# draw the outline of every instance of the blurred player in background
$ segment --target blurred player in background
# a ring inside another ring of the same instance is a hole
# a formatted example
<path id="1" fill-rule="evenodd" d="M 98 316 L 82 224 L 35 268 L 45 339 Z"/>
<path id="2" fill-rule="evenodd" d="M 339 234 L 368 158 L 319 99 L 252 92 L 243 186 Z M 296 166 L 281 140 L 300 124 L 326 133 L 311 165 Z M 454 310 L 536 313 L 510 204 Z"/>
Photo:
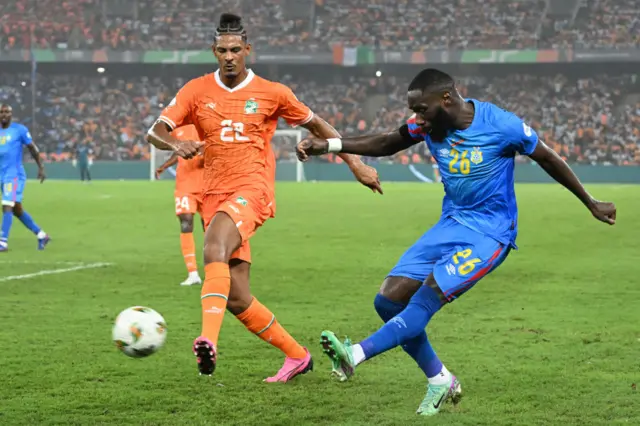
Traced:
<path id="1" fill-rule="evenodd" d="M 39 152 L 32 140 L 31 134 L 24 125 L 17 123 L 12 123 L 12 107 L 3 103 L 0 107 L 0 186 L 2 190 L 2 207 L 3 213 L 0 240 L 0 252 L 8 251 L 8 240 L 14 216 L 18 218 L 23 224 L 37 236 L 39 250 L 43 250 L 50 240 L 49 236 L 36 224 L 31 216 L 22 207 L 23 194 L 26 183 L 26 173 L 22 163 L 23 147 L 26 146 L 38 167 L 38 178 L 42 184 L 45 178 L 44 167 L 39 156 Z"/>
<path id="2" fill-rule="evenodd" d="M 225 309 L 234 314 L 252 333 L 281 350 L 286 356 L 284 366 L 267 382 L 285 382 L 312 369 L 313 364 L 309 351 L 301 346 L 278 322 L 272 312 L 251 295 L 249 284 L 250 254 L 249 239 L 266 220 L 275 215 L 275 157 L 270 145 L 280 117 L 293 126 L 302 126 L 318 137 L 330 138 L 340 136 L 332 127 L 299 101 L 288 87 L 260 78 L 244 65 L 252 49 L 240 17 L 230 14 L 222 14 L 212 49 L 219 63 L 218 71 L 189 81 L 177 94 L 148 133 L 148 141 L 160 149 L 174 151 L 183 158 L 192 158 L 204 149 L 204 185 L 203 212 L 206 228 L 204 249 L 205 279 L 201 294 L 202 306 L 202 334 L 195 340 L 193 348 L 201 374 L 210 375 L 215 369 L 217 357 L 217 343 Z M 343 158 L 359 181 L 374 191 L 381 191 L 377 172 L 362 163 L 358 157 L 341 154 Z M 171 130 L 187 124 L 194 124 L 200 137 L 191 141 L 181 141 L 170 134 Z"/>
<path id="3" fill-rule="evenodd" d="M 407 123 L 394 132 L 376 135 L 342 139 L 307 139 L 298 144 L 297 155 L 302 160 L 329 152 L 342 152 L 377 157 L 391 155 L 424 141 L 438 164 L 445 191 L 441 217 L 438 223 L 425 233 L 402 257 L 386 278 L 374 302 L 378 314 L 386 324 L 371 336 L 353 346 L 348 339 L 342 344 L 331 331 L 324 331 L 320 337 L 324 351 L 332 360 L 334 373 L 342 382 L 352 376 L 358 364 L 400 345 L 418 364 L 428 378 L 427 393 L 418 410 L 420 415 L 435 415 L 449 398 L 455 403 L 461 398 L 461 385 L 441 362 L 428 341 L 425 328 L 434 314 L 446 304 L 458 298 L 504 261 L 512 248 L 516 248 L 517 212 L 514 184 L 514 159 L 516 154 L 526 155 L 539 164 L 548 174 L 578 197 L 596 219 L 611 225 L 615 224 L 616 208 L 612 203 L 598 201 L 591 197 L 567 164 L 551 149 L 538 139 L 537 133 L 515 115 L 489 103 L 461 97 L 451 76 L 434 69 L 427 69 L 417 75 L 408 87 L 408 105 L 414 113 Z"/>
<path id="4" fill-rule="evenodd" d="M 174 197 L 175 197 L 175 211 L 180 223 L 181 232 L 180 237 L 181 247 L 185 264 L 188 272 L 188 277 L 180 285 L 185 286 L 196 285 L 202 283 L 198 270 L 193 232 L 194 226 L 194 217 L 197 212 L 202 218 L 202 201 L 204 157 L 199 155 L 189 160 L 181 158 L 175 153 L 155 171 L 157 179 L 165 170 L 177 163 Z M 189 141 L 198 140 L 199 136 L 193 124 L 174 129 L 171 135 L 179 140 Z"/>
<path id="5" fill-rule="evenodd" d="M 92 163 L 91 157 L 92 150 L 89 144 L 89 140 L 85 139 L 80 143 L 76 145 L 76 148 L 74 153 L 73 162 L 74 167 L 78 167 L 80 173 L 81 181 L 85 182 L 86 177 L 86 182 L 90 182 L 91 180 L 89 169 Z"/>

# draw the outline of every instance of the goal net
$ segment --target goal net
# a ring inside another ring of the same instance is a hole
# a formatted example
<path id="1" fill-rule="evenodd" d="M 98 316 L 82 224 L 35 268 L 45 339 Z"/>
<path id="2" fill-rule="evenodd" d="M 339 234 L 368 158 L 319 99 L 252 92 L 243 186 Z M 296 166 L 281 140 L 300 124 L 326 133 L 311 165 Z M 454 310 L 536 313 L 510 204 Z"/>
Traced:
<path id="1" fill-rule="evenodd" d="M 274 135 L 271 142 L 272 149 L 276 157 L 278 171 L 278 164 L 289 164 L 289 167 L 281 167 L 277 174 L 277 180 L 293 180 L 300 182 L 305 181 L 304 172 L 304 164 L 296 160 L 295 147 L 302 139 L 303 135 L 302 130 L 288 129 L 286 130 L 277 130 Z M 155 172 L 158 167 L 168 160 L 172 153 L 171 151 L 161 151 L 151 145 L 149 177 L 151 181 L 156 180 Z M 171 180 L 175 179 L 176 171 L 175 165 L 165 171 L 159 178 L 162 180 Z M 291 166 L 295 164 L 295 168 Z"/>

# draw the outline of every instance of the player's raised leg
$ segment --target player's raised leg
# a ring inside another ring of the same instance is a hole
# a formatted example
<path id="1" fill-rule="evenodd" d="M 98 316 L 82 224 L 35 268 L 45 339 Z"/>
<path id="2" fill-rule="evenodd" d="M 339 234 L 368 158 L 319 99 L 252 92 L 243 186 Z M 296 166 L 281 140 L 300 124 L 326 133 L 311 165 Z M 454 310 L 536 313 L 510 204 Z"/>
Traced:
<path id="1" fill-rule="evenodd" d="M 300 374 L 304 374 L 313 369 L 313 361 L 308 350 L 300 345 L 285 329 L 278 321 L 273 313 L 251 294 L 249 281 L 250 269 L 250 254 L 248 245 L 244 246 L 234 255 L 239 257 L 231 260 L 231 279 L 232 283 L 227 308 L 232 313 L 243 323 L 248 330 L 264 341 L 281 350 L 285 355 L 285 360 L 283 366 L 274 376 L 266 378 L 264 382 L 287 382 Z"/>
<path id="2" fill-rule="evenodd" d="M 197 358 L 200 374 L 211 375 L 215 370 L 217 358 L 217 344 L 230 290 L 230 275 L 229 262 L 231 255 L 241 246 L 242 238 L 236 224 L 229 215 L 223 212 L 217 212 L 205 232 L 204 252 L 205 272 L 205 278 L 201 293 L 202 317 L 202 333 L 194 342 L 194 352 Z"/>
<path id="3" fill-rule="evenodd" d="M 202 283 L 201 279 L 198 272 L 198 267 L 196 257 L 195 243 L 193 233 L 194 215 L 190 213 L 184 213 L 178 215 L 181 230 L 180 239 L 182 254 L 188 274 L 187 278 L 179 285 L 184 286 L 198 285 Z"/>
<path id="4" fill-rule="evenodd" d="M 16 202 L 13 211 L 14 216 L 22 222 L 24 226 L 36 235 L 38 242 L 38 250 L 44 250 L 47 245 L 50 241 L 50 236 L 39 226 L 35 222 L 30 214 L 24 210 L 21 202 Z"/>
<path id="5" fill-rule="evenodd" d="M 386 323 L 406 308 L 411 298 L 421 286 L 432 271 L 436 261 L 442 256 L 443 250 L 447 250 L 446 233 L 448 229 L 448 221 L 443 220 L 420 237 L 401 257 L 384 281 L 374 301 L 374 306 L 381 319 Z M 435 377 L 442 371 L 443 366 L 429 342 L 425 331 L 401 346 L 417 363 L 429 380 Z M 342 368 L 340 362 L 334 360 L 333 374 L 343 381 L 347 380 L 354 370 L 347 364 Z M 360 357 L 358 353 L 358 362 Z"/>

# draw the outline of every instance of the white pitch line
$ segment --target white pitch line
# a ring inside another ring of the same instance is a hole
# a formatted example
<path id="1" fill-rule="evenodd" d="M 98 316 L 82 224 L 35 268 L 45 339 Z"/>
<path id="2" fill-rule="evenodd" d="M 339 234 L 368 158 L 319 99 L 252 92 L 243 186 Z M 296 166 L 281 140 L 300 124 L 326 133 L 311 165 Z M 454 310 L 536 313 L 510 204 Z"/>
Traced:
<path id="1" fill-rule="evenodd" d="M 41 265 L 45 264 L 54 265 L 81 265 L 85 264 L 81 261 L 41 261 L 19 260 L 0 260 L 0 264 L 37 264 Z"/>
<path id="2" fill-rule="evenodd" d="M 99 263 L 84 264 L 73 267 L 59 269 L 43 270 L 34 273 L 19 275 L 10 276 L 4 277 L 0 277 L 0 282 L 15 280 L 26 279 L 34 277 L 53 274 L 57 274 L 76 271 L 80 270 L 96 268 L 105 267 L 113 264 L 101 262 Z"/>

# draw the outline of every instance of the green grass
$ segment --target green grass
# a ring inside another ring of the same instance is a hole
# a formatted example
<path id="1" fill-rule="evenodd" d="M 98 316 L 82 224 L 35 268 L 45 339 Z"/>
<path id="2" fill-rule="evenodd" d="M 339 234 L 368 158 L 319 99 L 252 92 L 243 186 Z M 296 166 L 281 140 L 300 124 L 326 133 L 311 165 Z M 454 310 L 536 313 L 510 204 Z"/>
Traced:
<path id="1" fill-rule="evenodd" d="M 371 301 L 385 275 L 405 249 L 438 218 L 442 193 L 440 186 L 387 184 L 385 197 L 375 196 L 355 184 L 282 184 L 278 186 L 278 217 L 268 222 L 252 240 L 254 263 L 252 282 L 255 295 L 275 312 L 282 324 L 315 354 L 316 370 L 287 385 L 267 385 L 261 381 L 280 367 L 283 355 L 250 334 L 228 313 L 221 336 L 219 365 L 214 378 L 198 377 L 190 346 L 200 324 L 199 288 L 181 288 L 178 284 L 184 277 L 170 182 L 104 182 L 85 185 L 74 182 L 28 183 L 25 207 L 54 238 L 46 252 L 37 252 L 35 239 L 16 221 L 9 253 L 0 256 L 0 278 L 68 267 L 55 262 L 110 262 L 109 267 L 0 282 L 0 425 L 64 424 L 225 425 L 412 425 L 585 425 L 640 424 L 640 396 L 631 386 L 640 380 L 639 285 L 640 228 L 636 222 L 640 206 L 640 186 L 595 186 L 589 189 L 597 196 L 617 202 L 619 223 L 613 228 L 596 222 L 569 193 L 555 186 L 522 185 L 517 188 L 521 215 L 519 250 L 468 294 L 439 313 L 427 330 L 439 355 L 462 381 L 465 397 L 458 408 L 448 407 L 437 418 L 418 418 L 414 413 L 425 392 L 425 379 L 413 362 L 398 349 L 362 365 L 352 381 L 342 384 L 329 380 L 330 365 L 318 349 L 319 334 L 325 327 L 358 340 L 380 327 Z M 130 359 L 118 352 L 110 340 L 111 324 L 119 311 L 136 304 L 151 306 L 165 316 L 169 330 L 167 345 L 158 353 L 146 359 Z"/>

